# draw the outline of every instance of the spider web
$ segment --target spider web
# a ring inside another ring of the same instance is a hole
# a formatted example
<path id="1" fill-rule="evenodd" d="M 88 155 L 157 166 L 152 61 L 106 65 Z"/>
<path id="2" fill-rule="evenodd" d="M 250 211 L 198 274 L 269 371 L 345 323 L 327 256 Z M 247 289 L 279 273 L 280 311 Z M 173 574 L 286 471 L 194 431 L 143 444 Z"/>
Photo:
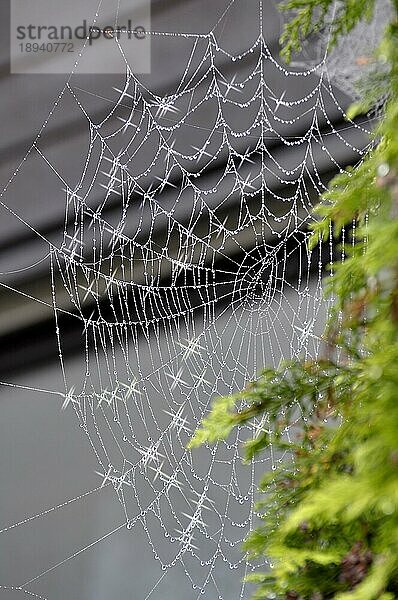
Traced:
<path id="1" fill-rule="evenodd" d="M 60 244 L 47 240 L 50 265 L 49 274 L 64 391 L 59 393 L 61 410 L 72 411 L 97 460 L 98 487 L 86 494 L 110 489 L 121 510 L 121 524 L 99 539 L 17 586 L 1 588 L 42 599 L 37 587 L 47 575 L 121 530 L 142 530 L 153 557 L 152 571 L 157 581 L 148 585 L 146 598 L 163 596 L 167 579 L 175 572 L 184 574 L 193 598 L 225 598 L 225 577 L 231 578 L 235 598 L 247 597 L 248 589 L 242 578 L 259 566 L 243 557 L 240 544 L 256 523 L 257 478 L 267 469 L 275 469 L 282 459 L 271 447 L 249 465 L 242 466 L 241 443 L 267 427 L 267 419 L 236 431 L 228 441 L 191 452 L 185 446 L 209 409 L 214 397 L 241 389 L 266 365 L 277 366 L 282 358 L 317 354 L 325 311 L 321 286 L 322 265 L 333 257 L 332 245 L 310 252 L 305 244 L 312 208 L 327 181 L 321 174 L 343 169 L 335 156 L 347 155 L 358 161 L 364 153 L 364 125 L 346 121 L 336 128 L 336 116 L 345 117 L 340 95 L 332 85 L 326 55 L 309 69 L 285 69 L 273 55 L 262 28 L 263 17 L 260 3 L 257 36 L 247 50 L 236 56 L 223 47 L 216 36 L 228 9 L 208 34 L 148 32 L 162 45 L 181 44 L 186 62 L 174 92 L 162 95 L 126 64 L 126 78 L 108 93 L 110 112 L 99 123 L 91 117 L 89 97 L 94 93 L 68 82 L 56 102 L 59 107 L 66 98 L 75 102 L 88 133 L 86 158 L 73 185 L 36 140 L 32 148 L 56 177 L 66 205 Z M 65 314 L 80 322 L 85 359 L 80 381 L 71 383 L 63 348 Z M 1 533 L 44 518 L 87 496 L 83 494 L 3 529 Z M 6 188 L 1 205 L 9 211 Z"/>

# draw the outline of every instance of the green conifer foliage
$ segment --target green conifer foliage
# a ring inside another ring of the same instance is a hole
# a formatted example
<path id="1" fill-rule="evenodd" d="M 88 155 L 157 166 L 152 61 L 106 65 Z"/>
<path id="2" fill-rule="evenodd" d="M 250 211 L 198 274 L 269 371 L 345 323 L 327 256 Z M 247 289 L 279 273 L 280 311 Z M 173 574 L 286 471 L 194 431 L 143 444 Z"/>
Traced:
<path id="1" fill-rule="evenodd" d="M 342 600 L 398 599 L 398 17 L 388 26 L 375 60 L 383 64 L 383 90 L 388 92 L 383 114 L 374 137 L 374 145 L 360 165 L 335 178 L 321 199 L 312 229 L 311 244 L 327 239 L 331 230 L 337 239 L 343 228 L 356 223 L 356 244 L 349 246 L 346 260 L 334 266 L 333 277 L 328 277 L 327 290 L 337 299 L 325 332 L 325 352 L 315 360 L 284 363 L 278 370 L 267 369 L 241 393 L 215 400 L 212 411 L 191 441 L 191 447 L 228 437 L 232 429 L 264 414 L 268 415 L 271 426 L 245 445 L 248 461 L 271 443 L 287 456 L 277 471 L 267 474 L 261 482 L 263 520 L 246 541 L 244 550 L 250 555 L 269 557 L 273 566 L 269 572 L 253 575 L 257 599 L 316 600 L 335 598 Z M 299 50 L 304 39 L 324 26 L 333 0 L 291 0 L 283 6 L 295 14 L 282 35 L 283 56 L 289 60 L 292 53 Z M 346 0 L 339 3 L 332 30 L 331 43 L 352 29 L 361 18 L 371 18 L 375 0 Z M 375 98 L 366 97 L 352 112 L 369 109 Z M 294 423 L 296 432 L 298 414 L 301 419 L 298 435 L 287 437 L 285 431 Z M 398 15 L 398 0 L 393 5 Z"/>

